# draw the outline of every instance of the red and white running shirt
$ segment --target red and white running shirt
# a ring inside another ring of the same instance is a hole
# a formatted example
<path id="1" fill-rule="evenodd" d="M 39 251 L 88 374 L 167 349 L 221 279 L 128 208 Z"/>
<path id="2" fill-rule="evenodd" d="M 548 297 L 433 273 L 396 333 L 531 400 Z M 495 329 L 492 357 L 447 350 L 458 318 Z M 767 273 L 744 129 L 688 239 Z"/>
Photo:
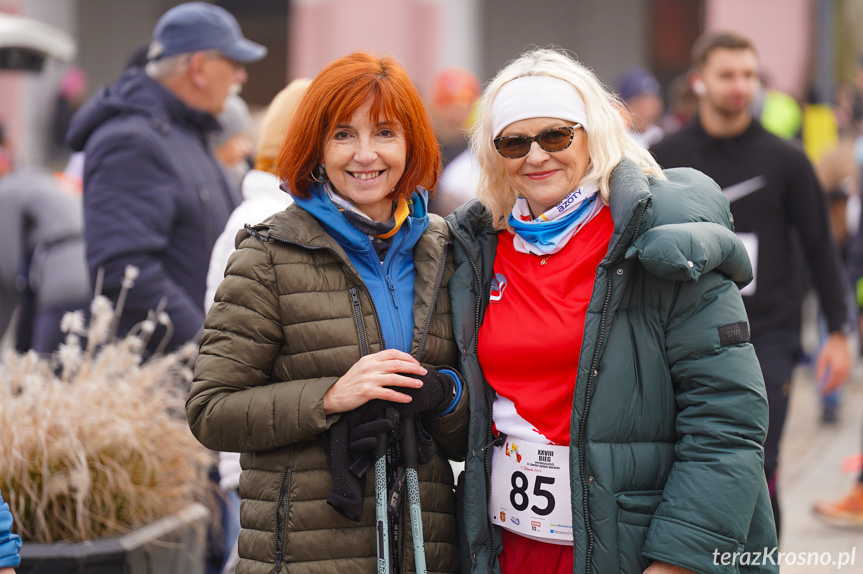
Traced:
<path id="1" fill-rule="evenodd" d="M 547 257 L 517 252 L 513 246 L 513 236 L 507 232 L 500 233 L 494 266 L 495 280 L 491 300 L 479 332 L 478 349 L 479 361 L 487 380 L 498 395 L 493 406 L 493 420 L 496 431 L 531 442 L 569 446 L 571 414 L 587 306 L 592 293 L 598 265 L 606 255 L 614 225 L 608 209 L 604 207 L 561 251 Z"/>

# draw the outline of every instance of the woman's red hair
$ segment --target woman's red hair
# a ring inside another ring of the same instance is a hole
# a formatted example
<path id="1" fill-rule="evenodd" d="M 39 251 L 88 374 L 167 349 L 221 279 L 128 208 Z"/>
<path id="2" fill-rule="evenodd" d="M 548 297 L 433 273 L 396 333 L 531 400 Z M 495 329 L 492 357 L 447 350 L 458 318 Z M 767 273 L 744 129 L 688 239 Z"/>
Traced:
<path id="1" fill-rule="evenodd" d="M 350 119 L 355 110 L 371 100 L 371 116 L 399 126 L 406 137 L 406 160 L 405 171 L 389 198 L 395 199 L 410 197 L 418 185 L 431 192 L 437 183 L 441 168 L 441 155 L 429 115 L 417 90 L 402 67 L 391 57 L 375 57 L 367 53 L 357 52 L 332 62 L 324 68 L 310 84 L 303 97 L 280 150 L 276 166 L 277 174 L 292 195 L 303 198 L 309 197 L 313 171 L 321 164 L 325 145 L 335 126 Z"/>

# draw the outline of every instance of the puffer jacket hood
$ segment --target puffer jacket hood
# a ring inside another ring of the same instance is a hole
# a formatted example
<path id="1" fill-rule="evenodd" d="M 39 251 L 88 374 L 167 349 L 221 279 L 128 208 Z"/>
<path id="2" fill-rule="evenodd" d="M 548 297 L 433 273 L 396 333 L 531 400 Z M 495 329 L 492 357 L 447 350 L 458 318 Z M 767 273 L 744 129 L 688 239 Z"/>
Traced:
<path id="1" fill-rule="evenodd" d="M 102 87 L 95 96 L 89 99 L 73 118 L 67 136 L 67 142 L 74 151 L 83 151 L 89 138 L 98 127 L 118 115 L 136 114 L 148 117 L 158 129 L 165 131 L 171 129 L 171 121 L 189 124 L 194 130 L 206 133 L 219 131 L 220 127 L 217 121 L 211 114 L 191 108 L 174 96 L 159 83 L 146 75 L 142 68 L 135 67 L 128 70 L 110 86 Z"/>
<path id="2" fill-rule="evenodd" d="M 631 199 L 627 195 L 639 196 L 647 192 L 650 196 L 639 235 L 633 239 L 625 254 L 626 259 L 638 259 L 647 270 L 658 277 L 675 280 L 697 280 L 709 271 L 718 270 L 742 287 L 751 282 L 753 275 L 750 261 L 742 243 L 733 232 L 734 227 L 728 201 L 722 193 L 693 194 L 691 188 L 720 191 L 715 182 L 699 171 L 688 168 L 666 170 L 667 180 L 648 178 L 639 170 L 630 170 L 623 161 L 611 181 L 623 191 L 623 197 L 611 207 L 614 219 L 614 207 L 626 205 Z"/>

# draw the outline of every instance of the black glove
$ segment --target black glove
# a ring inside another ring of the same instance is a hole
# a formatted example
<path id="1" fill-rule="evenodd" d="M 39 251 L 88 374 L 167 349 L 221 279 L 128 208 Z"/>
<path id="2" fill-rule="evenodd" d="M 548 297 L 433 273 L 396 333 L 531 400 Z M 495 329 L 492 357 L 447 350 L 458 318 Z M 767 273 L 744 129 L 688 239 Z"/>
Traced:
<path id="1" fill-rule="evenodd" d="M 455 383 L 451 377 L 438 371 L 428 366 L 426 375 L 421 376 L 417 375 L 400 373 L 404 376 L 424 381 L 422 388 L 390 387 L 399 392 L 412 396 L 411 403 L 392 403 L 403 421 L 419 413 L 430 412 L 437 414 L 443 413 L 451 404 L 454 396 L 455 388 Z"/>
<path id="2" fill-rule="evenodd" d="M 375 400 L 363 405 L 356 410 L 359 416 L 352 424 L 349 431 L 349 453 L 351 462 L 350 470 L 357 477 L 364 476 L 379 452 L 380 440 L 385 440 L 384 449 L 395 440 L 399 422 L 399 415 L 395 408 L 388 402 L 380 400 Z"/>
<path id="3" fill-rule="evenodd" d="M 434 442 L 432 437 L 423 427 L 419 418 L 415 418 L 416 432 L 417 462 L 420 466 L 426 464 L 433 460 L 435 452 Z"/>
<path id="4" fill-rule="evenodd" d="M 386 401 L 372 401 L 354 410 L 344 414 L 323 437 L 324 446 L 333 482 L 333 491 L 327 496 L 327 502 L 342 515 L 354 521 L 360 521 L 362 517 L 366 472 L 372 461 L 379 444 L 381 435 L 385 435 L 386 446 L 393 440 L 398 421 L 398 413 Z"/>

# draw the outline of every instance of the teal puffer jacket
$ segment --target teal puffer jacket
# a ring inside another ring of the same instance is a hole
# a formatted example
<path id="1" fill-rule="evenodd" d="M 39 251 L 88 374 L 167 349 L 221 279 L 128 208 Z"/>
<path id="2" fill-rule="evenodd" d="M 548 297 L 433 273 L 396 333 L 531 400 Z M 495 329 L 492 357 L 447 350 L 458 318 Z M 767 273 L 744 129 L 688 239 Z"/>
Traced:
<path id="1" fill-rule="evenodd" d="M 763 469 L 763 444 L 766 434 L 768 412 L 764 383 L 754 351 L 748 341 L 748 322 L 738 288 L 752 279 L 749 258 L 735 234 L 727 200 L 713 181 L 693 169 L 667 170 L 668 181 L 648 178 L 633 162 L 624 159 L 610 178 L 610 208 L 615 227 L 606 256 L 600 265 L 587 312 L 571 420 L 570 475 L 576 573 L 640 573 L 655 559 L 703 573 L 779 572 L 774 565 L 755 566 L 755 553 L 776 547 L 776 536 Z M 491 525 L 487 510 L 492 439 L 490 413 L 495 394 L 484 379 L 477 358 L 477 336 L 488 301 L 497 239 L 489 212 L 476 200 L 447 218 L 455 240 L 455 271 L 450 281 L 455 335 L 467 384 L 471 413 L 465 471 L 458 485 L 462 499 L 461 559 L 463 572 L 499 572 L 500 527 Z M 743 566 L 721 558 L 724 553 L 753 551 Z"/>

